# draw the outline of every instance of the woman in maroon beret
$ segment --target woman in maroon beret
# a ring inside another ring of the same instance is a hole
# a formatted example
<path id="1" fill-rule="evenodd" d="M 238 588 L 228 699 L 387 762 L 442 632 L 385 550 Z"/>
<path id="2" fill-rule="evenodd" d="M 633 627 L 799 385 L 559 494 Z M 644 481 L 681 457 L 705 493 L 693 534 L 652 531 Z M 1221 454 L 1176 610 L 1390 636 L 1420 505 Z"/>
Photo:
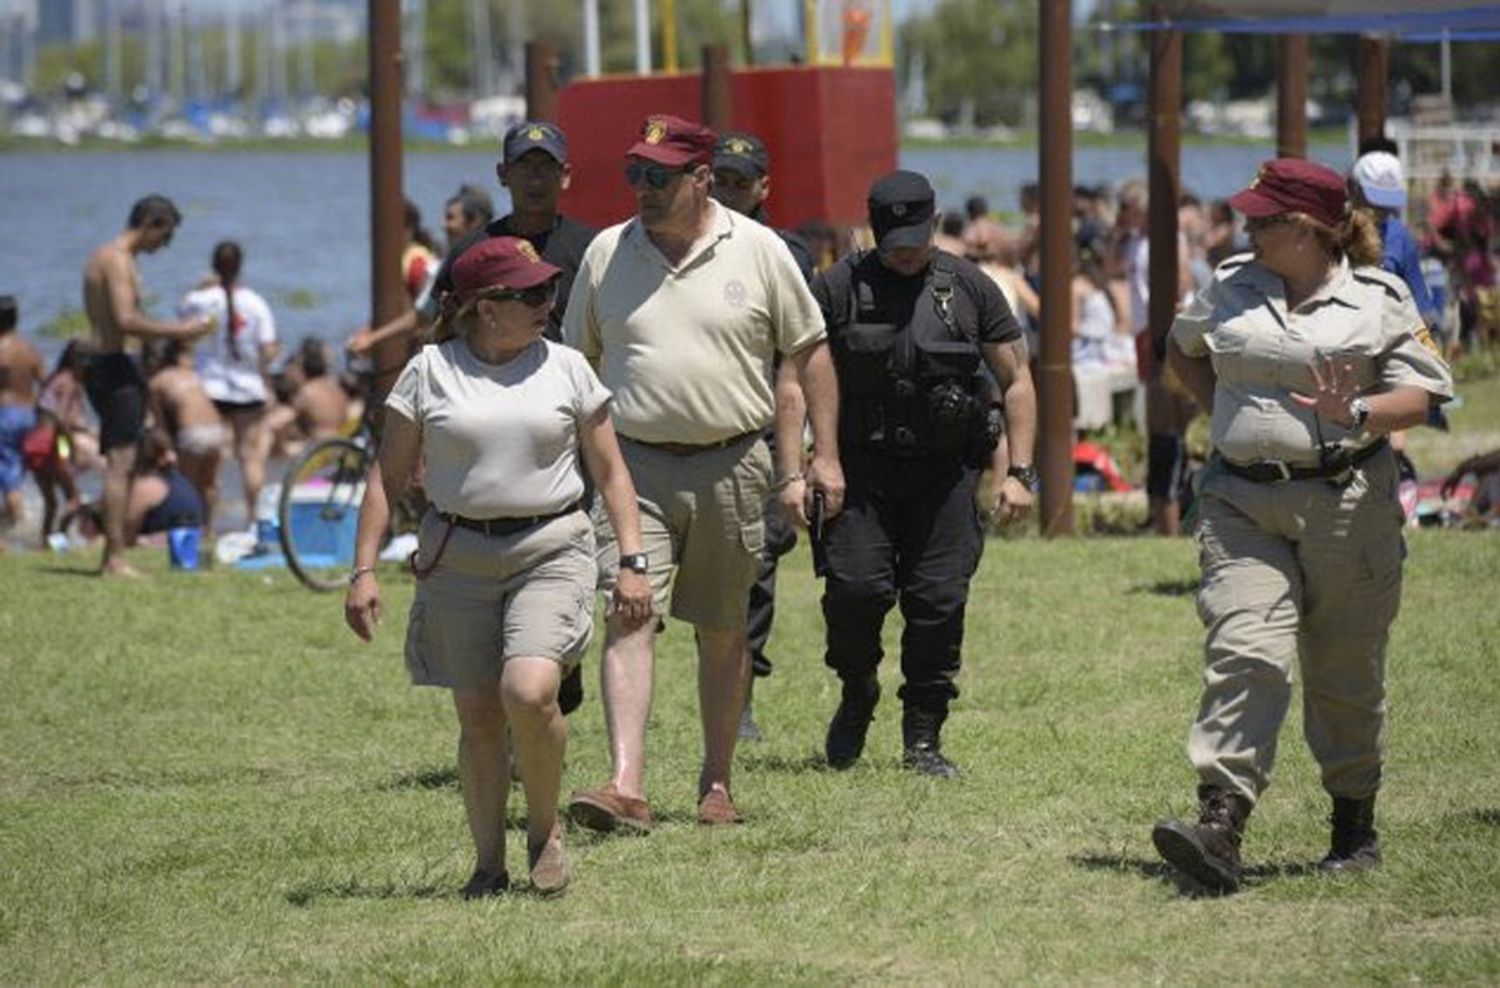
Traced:
<path id="1" fill-rule="evenodd" d="M 1246 819 L 1270 781 L 1279 730 L 1290 702 L 1293 666 L 1301 665 L 1305 734 L 1332 802 L 1332 844 L 1319 867 L 1338 873 L 1376 866 L 1381 852 L 1372 817 L 1384 758 L 1385 648 L 1400 599 L 1403 544 L 1396 463 L 1387 435 L 1425 422 L 1429 405 L 1452 397 L 1451 377 L 1401 279 L 1380 269 L 1381 245 L 1371 215 L 1347 207 L 1344 177 L 1326 167 L 1293 158 L 1266 162 L 1251 185 L 1229 201 L 1245 218 L 1254 252 L 1230 257 L 1172 327 L 1168 366 L 1204 408 L 1211 408 L 1214 453 L 1198 487 L 1198 537 L 1202 575 L 1197 607 L 1207 630 L 1203 698 L 1187 747 L 1200 781 L 1198 822 L 1164 821 L 1153 830 L 1154 845 L 1170 864 L 1215 891 L 1232 891 L 1240 881 L 1240 842 Z"/>
<path id="2" fill-rule="evenodd" d="M 451 689 L 460 725 L 458 763 L 468 821 L 476 849 L 476 867 L 462 894 L 468 899 L 506 890 L 504 823 L 509 785 L 507 729 L 514 740 L 528 805 L 528 861 L 532 887 L 543 894 L 561 893 L 571 877 L 556 816 L 567 725 L 556 700 L 561 676 L 578 663 L 592 635 L 596 569 L 593 529 L 585 509 L 580 459 L 594 481 L 623 552 L 642 551 L 636 496 L 609 419 L 609 394 L 579 352 L 543 339 L 560 272 L 523 239 L 496 236 L 470 247 L 452 266 L 456 308 L 438 323 L 437 338 L 408 363 L 389 395 L 379 457 L 379 482 L 367 485 L 345 611 L 347 624 L 368 641 L 382 610 L 374 564 L 390 501 L 399 497 L 419 472 L 430 506 L 410 565 L 418 581 L 406 635 L 406 662 L 412 683 Z M 651 591 L 645 575 L 622 571 L 610 605 L 633 627 L 651 617 Z"/>

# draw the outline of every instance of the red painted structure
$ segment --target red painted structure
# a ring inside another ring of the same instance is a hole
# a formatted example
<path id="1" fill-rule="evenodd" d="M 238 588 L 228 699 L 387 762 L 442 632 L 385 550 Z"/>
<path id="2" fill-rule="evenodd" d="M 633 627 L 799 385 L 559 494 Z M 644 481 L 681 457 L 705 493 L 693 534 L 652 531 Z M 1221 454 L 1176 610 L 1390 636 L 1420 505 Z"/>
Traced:
<path id="1" fill-rule="evenodd" d="M 867 190 L 874 179 L 898 167 L 894 76 L 889 68 L 829 67 L 743 68 L 731 73 L 733 128 L 754 132 L 765 142 L 771 162 L 772 185 L 768 208 L 777 226 L 793 227 L 807 221 L 822 221 L 838 226 L 865 222 Z M 619 222 L 634 211 L 634 201 L 622 175 L 625 151 L 636 141 L 642 120 L 651 113 L 668 113 L 695 120 L 701 114 L 703 78 L 698 74 L 590 78 L 573 82 L 557 93 L 558 122 L 568 136 L 573 182 L 561 205 L 567 214 L 599 227 Z"/>

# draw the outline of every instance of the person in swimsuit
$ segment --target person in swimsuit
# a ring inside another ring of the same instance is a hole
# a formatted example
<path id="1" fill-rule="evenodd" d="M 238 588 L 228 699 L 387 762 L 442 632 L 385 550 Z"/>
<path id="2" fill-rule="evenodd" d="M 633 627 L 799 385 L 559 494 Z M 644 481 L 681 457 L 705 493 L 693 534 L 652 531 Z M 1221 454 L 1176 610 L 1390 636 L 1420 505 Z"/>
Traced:
<path id="1" fill-rule="evenodd" d="M 103 502 L 105 544 L 100 573 L 106 576 L 140 576 L 120 555 L 125 545 L 126 511 L 137 448 L 143 428 L 146 405 L 146 381 L 134 357 L 126 351 L 126 339 L 167 338 L 192 339 L 214 330 L 215 321 L 207 314 L 187 321 L 165 322 L 152 319 L 141 311 L 142 290 L 135 258 L 140 253 L 152 253 L 169 245 L 182 216 L 169 198 L 151 194 L 133 204 L 124 230 L 91 253 L 83 272 L 83 300 L 94 352 L 85 380 L 86 391 L 100 421 L 100 443 L 106 462 Z"/>
<path id="2" fill-rule="evenodd" d="M 230 434 L 195 369 L 191 344 L 176 340 L 148 347 L 148 362 L 151 372 L 148 386 L 149 404 L 155 426 L 164 430 L 172 437 L 180 470 L 193 484 L 204 501 L 203 526 L 206 534 L 211 533 L 213 515 L 218 499 L 218 468 Z"/>

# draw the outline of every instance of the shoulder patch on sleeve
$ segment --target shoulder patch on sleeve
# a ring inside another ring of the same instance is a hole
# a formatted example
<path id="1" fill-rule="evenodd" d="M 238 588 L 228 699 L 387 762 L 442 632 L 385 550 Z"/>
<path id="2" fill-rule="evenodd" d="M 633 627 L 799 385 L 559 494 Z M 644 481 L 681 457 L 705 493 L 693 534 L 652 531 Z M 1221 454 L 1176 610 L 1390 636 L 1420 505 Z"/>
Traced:
<path id="1" fill-rule="evenodd" d="M 1434 339 L 1428 327 L 1423 323 L 1413 330 L 1413 335 L 1419 343 L 1436 357 L 1443 359 L 1442 351 Z"/>
<path id="2" fill-rule="evenodd" d="M 1364 284 L 1378 286 L 1389 296 L 1397 302 L 1401 301 L 1403 296 L 1399 286 L 1401 284 L 1396 277 L 1380 269 L 1371 267 L 1364 267 L 1351 271 L 1351 277 L 1355 280 Z"/>

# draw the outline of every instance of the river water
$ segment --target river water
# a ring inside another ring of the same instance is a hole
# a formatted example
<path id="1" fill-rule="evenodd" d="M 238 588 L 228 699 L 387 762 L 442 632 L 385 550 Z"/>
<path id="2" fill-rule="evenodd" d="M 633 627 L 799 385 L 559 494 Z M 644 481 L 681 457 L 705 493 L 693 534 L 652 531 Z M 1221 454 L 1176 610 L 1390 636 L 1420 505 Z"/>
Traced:
<path id="1" fill-rule="evenodd" d="M 368 318 L 368 161 L 362 152 L 166 151 L 0 153 L 0 198 L 8 218 L 0 227 L 0 255 L 8 258 L 0 276 L 0 292 L 18 295 L 26 333 L 80 309 L 80 272 L 88 251 L 120 231 L 131 202 L 150 191 L 167 194 L 182 208 L 186 220 L 168 249 L 139 262 L 151 312 L 169 316 L 178 298 L 207 272 L 211 247 L 222 238 L 239 239 L 246 252 L 245 282 L 263 293 L 274 309 L 286 349 L 308 335 L 337 341 Z M 956 206 L 972 193 L 985 194 L 997 210 L 1015 210 L 1019 187 L 1037 177 L 1037 151 L 1024 148 L 910 148 L 901 153 L 901 165 L 930 175 L 942 205 Z M 495 180 L 493 152 L 455 153 L 409 153 L 404 163 L 407 192 L 423 210 L 426 225 L 438 235 L 441 205 L 462 182 L 490 188 L 502 213 L 509 199 Z M 1185 147 L 1182 164 L 1183 186 L 1206 198 L 1222 197 L 1242 186 L 1268 152 L 1255 146 Z M 1113 184 L 1145 174 L 1144 146 L 1077 149 L 1074 161 L 1075 182 Z M 1346 148 L 1320 148 L 1320 158 L 1336 168 L 1348 165 Z M 61 345 L 47 338 L 37 340 L 50 357 Z"/>

